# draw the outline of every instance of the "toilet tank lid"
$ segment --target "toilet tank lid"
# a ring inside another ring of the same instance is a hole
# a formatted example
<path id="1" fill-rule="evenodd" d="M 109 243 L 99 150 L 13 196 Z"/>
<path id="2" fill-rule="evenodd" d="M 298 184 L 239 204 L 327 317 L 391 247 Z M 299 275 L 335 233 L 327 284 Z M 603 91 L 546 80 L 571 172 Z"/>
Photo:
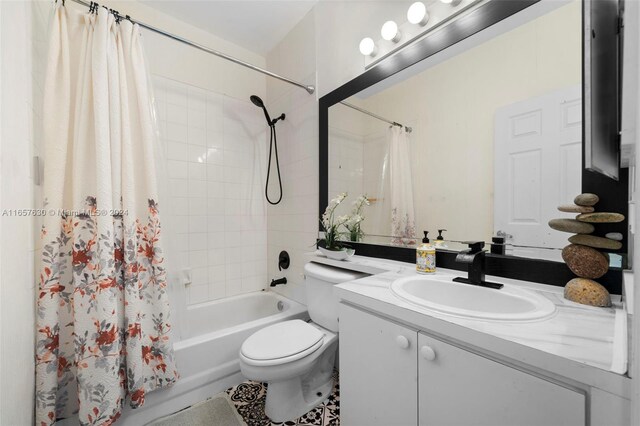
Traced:
<path id="1" fill-rule="evenodd" d="M 305 265 L 304 269 L 305 275 L 324 281 L 331 283 L 340 283 L 354 280 L 368 276 L 368 274 L 335 267 L 313 262 L 310 262 Z"/>

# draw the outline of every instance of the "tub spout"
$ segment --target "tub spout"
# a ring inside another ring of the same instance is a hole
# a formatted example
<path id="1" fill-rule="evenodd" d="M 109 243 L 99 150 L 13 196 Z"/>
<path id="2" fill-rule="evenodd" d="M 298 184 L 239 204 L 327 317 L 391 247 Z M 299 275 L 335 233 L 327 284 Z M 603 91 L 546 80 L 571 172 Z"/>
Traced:
<path id="1" fill-rule="evenodd" d="M 270 287 L 274 287 L 281 284 L 286 284 L 287 282 L 286 276 L 282 278 L 278 279 L 272 279 L 270 286 Z"/>

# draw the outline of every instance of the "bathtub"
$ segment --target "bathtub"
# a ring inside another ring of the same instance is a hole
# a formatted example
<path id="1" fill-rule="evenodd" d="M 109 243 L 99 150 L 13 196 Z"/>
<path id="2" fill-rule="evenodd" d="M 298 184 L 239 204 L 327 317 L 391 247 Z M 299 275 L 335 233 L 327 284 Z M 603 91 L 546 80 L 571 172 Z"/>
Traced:
<path id="1" fill-rule="evenodd" d="M 120 424 L 140 426 L 157 418 L 175 412 L 214 395 L 244 380 L 240 372 L 238 355 L 242 342 L 254 332 L 266 326 L 279 322 L 292 319 L 308 319 L 308 314 L 305 306 L 270 291 L 260 291 L 190 306 L 186 310 L 184 317 L 187 326 L 183 328 L 183 339 L 174 343 L 174 348 L 177 366 L 181 377 L 173 387 L 148 394 L 144 406 L 134 410 L 127 407 L 124 411 Z"/>

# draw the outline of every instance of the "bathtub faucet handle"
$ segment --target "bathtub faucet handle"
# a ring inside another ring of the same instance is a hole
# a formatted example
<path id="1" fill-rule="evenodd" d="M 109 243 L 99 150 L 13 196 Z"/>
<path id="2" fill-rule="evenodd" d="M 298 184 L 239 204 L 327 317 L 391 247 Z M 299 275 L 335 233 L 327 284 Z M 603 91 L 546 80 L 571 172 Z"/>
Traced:
<path id="1" fill-rule="evenodd" d="M 270 286 L 270 287 L 274 287 L 278 285 L 285 284 L 287 283 L 287 281 L 286 277 L 282 277 L 284 278 L 276 279 L 272 279 Z"/>
<path id="2" fill-rule="evenodd" d="M 290 265 L 290 259 L 289 255 L 287 251 L 281 251 L 279 254 L 278 265 L 279 271 L 282 271 L 282 269 L 288 269 Z"/>

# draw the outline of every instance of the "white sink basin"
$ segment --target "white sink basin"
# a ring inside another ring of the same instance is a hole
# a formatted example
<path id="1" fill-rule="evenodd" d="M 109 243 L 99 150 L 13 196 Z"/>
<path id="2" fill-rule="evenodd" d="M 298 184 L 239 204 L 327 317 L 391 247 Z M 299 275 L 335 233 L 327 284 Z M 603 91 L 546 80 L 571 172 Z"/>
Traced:
<path id="1" fill-rule="evenodd" d="M 479 319 L 511 321 L 534 320 L 541 319 L 551 316 L 555 311 L 555 306 L 550 300 L 534 292 L 506 284 L 499 290 L 451 281 L 454 277 L 430 276 L 412 276 L 395 280 L 391 286 L 391 290 L 396 296 L 413 304 L 435 311 L 456 316 Z"/>

